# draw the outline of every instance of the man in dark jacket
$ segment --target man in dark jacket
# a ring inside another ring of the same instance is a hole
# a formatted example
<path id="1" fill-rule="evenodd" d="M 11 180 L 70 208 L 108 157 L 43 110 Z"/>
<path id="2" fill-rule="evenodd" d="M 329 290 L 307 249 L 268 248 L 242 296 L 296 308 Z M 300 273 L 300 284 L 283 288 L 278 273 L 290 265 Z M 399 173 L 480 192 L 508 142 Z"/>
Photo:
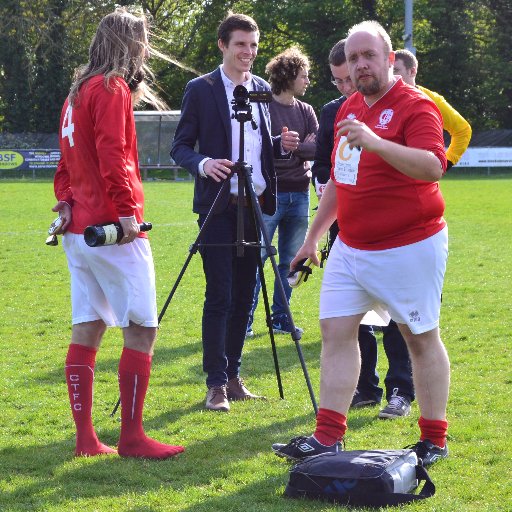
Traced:
<path id="1" fill-rule="evenodd" d="M 218 45 L 223 57 L 222 65 L 213 72 L 192 80 L 187 84 L 183 98 L 181 119 L 177 128 L 171 151 L 172 158 L 195 177 L 195 188 L 193 210 L 199 215 L 198 224 L 202 226 L 225 180 L 230 179 L 229 186 L 223 188 L 215 204 L 215 212 L 202 236 L 200 249 L 206 281 L 205 299 L 202 319 L 203 369 L 207 375 L 206 409 L 218 411 L 229 411 L 229 400 L 241 400 L 259 398 L 246 388 L 239 374 L 243 346 L 256 278 L 258 248 L 245 248 L 243 257 L 237 257 L 233 244 L 237 238 L 237 209 L 239 200 L 246 204 L 246 198 L 238 198 L 238 174 L 232 175 L 232 166 L 239 156 L 240 129 L 238 121 L 230 116 L 234 87 L 242 85 L 249 91 L 269 91 L 270 87 L 264 80 L 249 73 L 258 50 L 259 30 L 255 21 L 247 15 L 229 13 L 218 28 Z M 252 123 L 244 123 L 244 161 L 251 165 L 254 188 L 265 213 L 274 214 L 276 202 L 276 178 L 273 163 L 274 158 L 286 158 L 288 152 L 298 147 L 298 133 L 287 131 L 279 137 L 271 138 L 269 107 L 264 103 L 258 103 L 252 110 L 257 129 L 253 129 Z M 250 209 L 244 207 L 245 242 L 259 242 L 260 236 L 254 228 Z"/>

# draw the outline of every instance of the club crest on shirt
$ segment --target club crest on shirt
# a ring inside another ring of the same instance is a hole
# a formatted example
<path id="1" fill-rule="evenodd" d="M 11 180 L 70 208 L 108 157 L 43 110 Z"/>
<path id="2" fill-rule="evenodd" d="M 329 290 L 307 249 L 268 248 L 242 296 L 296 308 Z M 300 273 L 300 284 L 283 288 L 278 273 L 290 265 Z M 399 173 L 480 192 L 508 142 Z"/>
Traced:
<path id="1" fill-rule="evenodd" d="M 379 122 L 375 127 L 375 128 L 384 129 L 388 129 L 388 125 L 391 120 L 393 116 L 394 112 L 392 109 L 384 109 L 381 113 L 379 118 Z"/>
<path id="2" fill-rule="evenodd" d="M 355 115 L 357 114 L 351 113 L 347 115 L 347 119 L 353 120 L 356 119 L 357 116 Z"/>

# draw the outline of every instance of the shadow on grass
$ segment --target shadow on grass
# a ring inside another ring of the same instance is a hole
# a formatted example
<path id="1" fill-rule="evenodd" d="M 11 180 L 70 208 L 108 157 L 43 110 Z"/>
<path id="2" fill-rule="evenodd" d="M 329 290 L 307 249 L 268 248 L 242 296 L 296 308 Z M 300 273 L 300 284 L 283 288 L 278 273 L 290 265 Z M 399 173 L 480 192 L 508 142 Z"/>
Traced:
<path id="1" fill-rule="evenodd" d="M 198 502 L 182 508 L 183 512 L 206 512 L 219 511 L 228 512 L 278 510 L 315 510 L 314 503 L 302 501 L 303 505 L 299 508 L 296 500 L 291 500 L 276 492 L 287 480 L 287 470 L 283 469 L 283 476 L 273 476 L 267 475 L 262 479 L 256 482 L 249 484 L 241 485 L 236 491 L 226 492 L 221 495 L 208 496 L 208 499 L 200 499 Z"/>
<path id="2" fill-rule="evenodd" d="M 186 442 L 186 452 L 178 457 L 162 461 L 152 461 L 141 459 L 124 459 L 115 455 L 86 458 L 73 458 L 74 439 L 53 443 L 10 447 L 0 450 L 3 470 L 3 475 L 8 475 L 9 484 L 3 488 L 0 498 L 0 509 L 5 510 L 14 505 L 21 509 L 44 510 L 67 501 L 120 496 L 124 494 L 143 494 L 161 489 L 163 485 L 177 492 L 184 490 L 188 486 L 207 486 L 220 477 L 228 479 L 233 468 L 270 450 L 271 444 L 277 441 L 278 431 L 296 429 L 312 418 L 304 415 L 293 419 L 262 426 L 242 429 L 235 432 L 221 435 L 212 435 L 209 439 Z M 107 443 L 113 432 L 103 432 L 102 440 Z M 282 464 L 283 471 L 288 471 L 288 465 L 276 458 L 276 463 Z M 242 486 L 240 494 L 246 494 Z"/>
<path id="3" fill-rule="evenodd" d="M 130 492 L 146 492 L 150 489 L 156 489 L 162 484 L 158 475 L 164 463 L 167 472 L 178 463 L 177 459 L 161 463 L 142 460 L 126 460 L 115 455 L 86 458 L 73 458 L 74 441 L 64 441 L 58 443 L 3 449 L 0 454 L 4 471 L 12 481 L 9 486 L 11 492 L 4 489 L 0 497 L 0 510 L 48 510 L 53 505 L 72 500 L 111 497 Z M 30 483 L 19 483 L 25 480 Z"/>

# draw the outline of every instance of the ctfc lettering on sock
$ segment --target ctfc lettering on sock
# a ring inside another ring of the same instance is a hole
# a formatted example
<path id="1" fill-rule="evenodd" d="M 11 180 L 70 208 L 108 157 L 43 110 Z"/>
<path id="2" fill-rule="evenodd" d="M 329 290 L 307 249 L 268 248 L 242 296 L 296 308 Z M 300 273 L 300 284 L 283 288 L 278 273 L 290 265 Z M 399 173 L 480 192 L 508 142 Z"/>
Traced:
<path id="1" fill-rule="evenodd" d="M 72 403 L 73 410 L 78 411 L 82 411 L 82 405 L 80 401 L 80 396 L 79 389 L 80 385 L 79 381 L 80 379 L 78 374 L 69 374 L 70 385 L 69 383 L 70 387 L 75 392 L 71 393 L 73 404 Z"/>

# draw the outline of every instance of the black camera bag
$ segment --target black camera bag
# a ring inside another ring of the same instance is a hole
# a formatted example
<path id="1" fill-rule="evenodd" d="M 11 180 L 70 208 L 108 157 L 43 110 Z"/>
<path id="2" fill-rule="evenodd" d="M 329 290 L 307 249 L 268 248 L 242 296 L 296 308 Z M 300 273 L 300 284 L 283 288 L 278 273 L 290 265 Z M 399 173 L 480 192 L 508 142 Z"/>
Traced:
<path id="1" fill-rule="evenodd" d="M 316 456 L 308 457 L 291 468 L 289 481 L 284 493 L 287 497 L 322 499 L 352 506 L 378 507 L 399 505 L 426 498 L 435 495 L 435 487 L 424 467 L 419 464 L 416 454 L 410 449 L 395 450 L 343 451 L 336 453 L 327 453 Z M 426 481 L 418 495 L 411 492 L 418 487 L 420 481 Z"/>

